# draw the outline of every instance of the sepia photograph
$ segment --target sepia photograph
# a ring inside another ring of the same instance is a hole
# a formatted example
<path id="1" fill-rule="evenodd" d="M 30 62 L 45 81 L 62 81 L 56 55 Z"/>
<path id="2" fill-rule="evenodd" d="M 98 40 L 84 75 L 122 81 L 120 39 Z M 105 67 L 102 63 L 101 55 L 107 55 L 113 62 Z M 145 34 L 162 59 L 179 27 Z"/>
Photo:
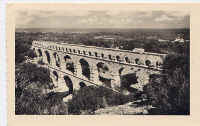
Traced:
<path id="1" fill-rule="evenodd" d="M 190 12 L 186 9 L 172 8 L 174 9 L 154 9 L 154 7 L 146 9 L 141 6 L 141 9 L 128 6 L 94 5 L 78 5 L 74 4 L 70 6 L 64 4 L 60 10 L 59 6 L 48 5 L 51 7 L 31 7 L 17 8 L 15 11 L 15 53 L 15 69 L 15 87 L 14 91 L 15 96 L 14 101 L 15 115 L 190 115 Z"/>

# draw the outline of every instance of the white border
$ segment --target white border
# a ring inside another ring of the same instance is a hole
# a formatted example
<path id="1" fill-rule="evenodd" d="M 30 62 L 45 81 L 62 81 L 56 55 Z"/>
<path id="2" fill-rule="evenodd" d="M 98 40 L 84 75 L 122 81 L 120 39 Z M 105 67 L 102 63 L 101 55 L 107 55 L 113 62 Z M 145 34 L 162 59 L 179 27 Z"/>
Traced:
<path id="1" fill-rule="evenodd" d="M 5 37 L 6 39 L 5 30 L 5 21 L 6 23 L 5 18 L 6 20 L 5 16 L 5 12 L 6 14 L 5 9 L 6 1 L 2 2 L 0 2 L 0 126 L 6 126 L 7 124 L 7 108 L 6 106 L 7 102 L 6 98 L 7 100 L 6 89 L 6 42 Z"/>
<path id="2" fill-rule="evenodd" d="M 189 3 L 200 2 L 199 0 L 4 0 L 3 4 L 4 3 L 8 3 L 12 2 L 19 3 L 25 3 L 23 2 L 30 3 L 34 3 L 38 2 L 36 3 L 40 2 L 38 3 L 47 2 L 60 3 L 64 2 L 73 3 L 78 3 L 76 2 L 81 3 L 79 2 L 84 3 L 98 3 L 96 2 L 101 3 L 159 3 L 157 2 L 162 3 Z"/>
<path id="3" fill-rule="evenodd" d="M 9 3 L 15 2 L 16 3 L 25 3 L 23 2 L 30 3 L 42 3 L 46 2 L 51 3 L 59 3 L 63 2 L 76 3 L 97 3 L 95 2 L 102 3 L 114 3 L 112 2 L 119 3 L 158 3 L 156 2 L 163 3 L 196 3 L 196 2 L 200 3 L 200 1 L 198 0 L 157 0 L 1 0 L 0 3 L 0 126 L 7 126 L 7 105 L 6 86 L 6 67 L 7 69 L 6 62 L 6 33 L 5 35 L 6 29 L 6 4 Z"/>

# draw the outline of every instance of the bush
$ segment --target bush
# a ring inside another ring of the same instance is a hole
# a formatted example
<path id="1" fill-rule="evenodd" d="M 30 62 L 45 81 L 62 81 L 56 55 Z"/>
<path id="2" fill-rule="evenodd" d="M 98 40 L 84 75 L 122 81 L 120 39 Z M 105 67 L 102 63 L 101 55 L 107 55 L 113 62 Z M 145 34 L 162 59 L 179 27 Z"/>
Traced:
<path id="1" fill-rule="evenodd" d="M 28 51 L 27 52 L 27 56 L 31 58 L 37 57 L 36 53 L 31 49 Z"/>
<path id="2" fill-rule="evenodd" d="M 16 65 L 15 78 L 16 86 L 28 86 L 26 85 L 20 85 L 23 84 L 31 84 L 33 82 L 39 82 L 42 84 L 40 85 L 49 84 L 51 82 L 50 73 L 48 69 L 41 67 L 37 67 L 37 65 L 36 64 L 26 63 L 27 64 Z M 25 82 L 27 83 L 24 83 Z"/>
<path id="3" fill-rule="evenodd" d="M 33 51 L 34 50 L 31 50 L 32 41 L 36 39 L 36 37 L 37 39 L 39 34 L 27 33 L 15 33 L 15 63 L 20 63 L 24 61 L 25 60 L 25 56 L 30 56 L 28 57 L 34 58 L 36 56 Z"/>
<path id="4" fill-rule="evenodd" d="M 151 80 L 149 84 L 148 85 L 144 87 L 144 92 L 145 91 L 152 104 L 160 110 L 158 114 L 189 114 L 190 112 L 190 99 L 189 72 L 189 59 L 187 56 L 179 55 L 170 55 L 166 57 L 166 58 L 163 65 L 166 70 L 164 72 L 163 70 L 164 77 L 162 77 L 160 82 L 156 81 L 155 82 L 156 78 Z"/>
<path id="5" fill-rule="evenodd" d="M 127 96 L 113 92 L 113 91 L 104 87 L 98 87 L 90 86 L 88 87 L 84 87 L 82 88 L 78 91 L 74 93 L 72 100 L 68 102 L 68 110 L 70 114 L 81 114 L 81 111 L 84 110 L 90 112 L 87 114 L 91 114 L 96 110 L 100 108 L 103 108 L 107 106 L 120 105 L 128 102 L 129 101 L 133 100 L 133 96 Z"/>
<path id="6" fill-rule="evenodd" d="M 24 90 L 22 94 L 19 98 L 16 99 L 15 108 L 15 113 L 21 115 L 45 115 L 43 114 L 50 115 L 59 115 L 68 114 L 67 105 L 61 100 L 63 99 L 58 97 L 56 98 L 52 98 L 46 99 L 45 95 L 41 93 L 41 91 L 39 88 L 35 89 L 33 89 L 29 88 L 31 89 Z M 34 92 L 32 91 L 35 90 Z M 37 91 L 38 93 L 35 92 Z"/>
<path id="7" fill-rule="evenodd" d="M 35 115 L 42 114 L 68 114 L 67 105 L 62 101 L 62 97 L 51 97 L 47 99 L 48 94 L 47 94 L 46 90 L 51 88 L 51 83 L 52 83 L 50 78 L 48 69 L 40 67 L 37 67 L 37 65 L 28 63 L 29 64 L 26 64 L 16 65 L 15 78 L 16 76 L 15 83 L 15 113 L 18 114 L 32 115 L 37 114 Z"/>

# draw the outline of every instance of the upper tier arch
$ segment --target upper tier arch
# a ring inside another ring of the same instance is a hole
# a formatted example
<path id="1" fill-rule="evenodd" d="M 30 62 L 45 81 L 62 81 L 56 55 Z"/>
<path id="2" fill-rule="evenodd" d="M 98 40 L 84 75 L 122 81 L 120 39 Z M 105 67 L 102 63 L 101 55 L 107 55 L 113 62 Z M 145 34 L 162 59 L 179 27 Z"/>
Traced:
<path id="1" fill-rule="evenodd" d="M 153 53 L 145 52 L 138 52 L 126 50 L 114 49 L 110 48 L 106 48 L 90 46 L 81 45 L 71 44 L 62 43 L 47 41 L 33 41 L 32 46 L 41 49 L 52 50 L 55 52 L 57 52 L 69 55 L 78 55 L 83 57 L 92 58 L 100 60 L 102 60 L 110 62 L 120 63 L 128 65 L 136 65 L 142 67 L 157 69 L 157 70 L 162 69 L 162 64 L 166 54 Z M 158 64 L 159 62 L 159 66 Z"/>

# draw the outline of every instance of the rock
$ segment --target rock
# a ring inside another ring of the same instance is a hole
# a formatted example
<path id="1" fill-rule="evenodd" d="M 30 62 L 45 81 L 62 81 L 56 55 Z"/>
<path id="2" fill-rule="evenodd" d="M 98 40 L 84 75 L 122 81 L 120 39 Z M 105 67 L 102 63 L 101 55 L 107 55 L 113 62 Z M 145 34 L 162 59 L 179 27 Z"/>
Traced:
<path id="1" fill-rule="evenodd" d="M 148 106 L 137 107 L 133 105 L 131 104 L 133 103 L 126 103 L 128 104 L 116 106 L 103 108 L 104 109 L 99 109 L 95 111 L 95 115 L 106 115 L 104 114 L 109 115 L 131 115 L 144 114 L 148 114 Z"/>
<path id="2" fill-rule="evenodd" d="M 63 102 L 67 102 L 72 99 L 72 94 L 68 95 L 68 96 L 63 98 Z"/>

